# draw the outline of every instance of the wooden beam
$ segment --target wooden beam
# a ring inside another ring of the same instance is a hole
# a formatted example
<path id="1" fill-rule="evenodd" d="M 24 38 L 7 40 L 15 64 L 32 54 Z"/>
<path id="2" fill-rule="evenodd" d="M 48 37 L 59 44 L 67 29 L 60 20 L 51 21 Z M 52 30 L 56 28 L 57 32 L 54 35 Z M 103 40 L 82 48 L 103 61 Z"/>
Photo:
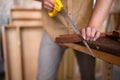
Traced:
<path id="1" fill-rule="evenodd" d="M 79 35 L 73 34 L 69 34 L 67 35 L 60 35 L 60 37 L 56 37 L 56 40 L 54 40 L 58 43 L 64 43 L 77 42 L 81 42 L 82 41 Z"/>
<path id="2" fill-rule="evenodd" d="M 109 38 L 108 37 L 109 36 L 113 35 L 110 33 L 111 34 L 107 34 L 107 36 L 107 38 L 105 34 L 102 34 L 100 38 L 96 41 L 88 41 L 88 43 L 93 50 L 95 57 L 103 60 L 110 63 L 115 64 L 120 66 L 120 60 L 119 62 L 120 58 L 120 45 L 118 41 L 113 40 Z M 87 48 L 83 46 L 85 45 L 81 42 L 82 40 L 78 35 L 74 34 L 69 34 L 71 35 L 61 35 L 61 36 L 56 38 L 56 42 L 60 44 L 61 45 L 72 48 L 73 49 L 77 50 L 83 53 L 88 54 L 92 56 L 89 51 L 90 50 L 86 49 Z"/>
<path id="3" fill-rule="evenodd" d="M 10 12 L 10 16 L 9 20 L 10 24 L 19 26 L 20 25 L 21 26 L 22 25 L 26 26 L 24 25 L 29 26 L 34 26 L 39 25 L 40 26 L 41 24 L 41 27 L 43 23 L 42 18 L 42 9 L 31 9 L 33 8 L 28 9 L 24 8 L 12 8 Z"/>
<path id="4" fill-rule="evenodd" d="M 120 38 L 120 30 L 115 30 L 117 31 L 113 31 L 113 36 L 118 37 L 116 38 Z"/>
<path id="5" fill-rule="evenodd" d="M 120 45 L 118 41 L 113 40 L 106 37 L 105 34 L 102 34 L 100 38 L 98 40 L 94 41 L 87 41 L 90 47 L 94 49 L 106 52 L 117 56 L 120 56 L 119 51 L 120 53 Z M 78 43 L 80 45 L 84 45 L 82 42 L 82 38 L 79 37 L 79 35 L 74 34 L 71 34 L 67 35 L 61 35 L 61 36 L 56 38 L 56 42 L 59 43 Z"/>
<path id="6" fill-rule="evenodd" d="M 110 63 L 120 66 L 120 56 L 116 56 L 111 54 L 109 54 L 106 52 L 100 51 L 93 49 L 92 49 L 96 58 L 98 58 Z M 71 43 L 64 43 L 60 45 L 64 46 L 69 47 L 73 49 L 77 50 L 81 52 L 92 56 L 87 48 L 83 46 L 77 44 Z"/>

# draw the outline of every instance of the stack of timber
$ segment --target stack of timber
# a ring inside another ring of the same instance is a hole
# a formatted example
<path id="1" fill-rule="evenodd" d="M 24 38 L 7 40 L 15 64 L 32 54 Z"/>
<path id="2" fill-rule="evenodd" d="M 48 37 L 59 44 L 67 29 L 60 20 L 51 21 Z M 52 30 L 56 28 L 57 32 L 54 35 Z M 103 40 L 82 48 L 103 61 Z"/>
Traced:
<path id="1" fill-rule="evenodd" d="M 22 8 L 13 8 L 15 9 L 11 9 L 11 14 L 10 18 L 9 25 L 4 25 L 6 26 L 2 27 L 3 47 L 4 54 L 5 66 L 5 76 L 6 80 L 36 80 L 37 75 L 38 57 L 39 50 L 39 46 L 41 39 L 43 29 L 42 28 L 42 18 L 41 13 L 42 15 L 41 9 L 34 9 L 28 8 L 30 9 Z"/>

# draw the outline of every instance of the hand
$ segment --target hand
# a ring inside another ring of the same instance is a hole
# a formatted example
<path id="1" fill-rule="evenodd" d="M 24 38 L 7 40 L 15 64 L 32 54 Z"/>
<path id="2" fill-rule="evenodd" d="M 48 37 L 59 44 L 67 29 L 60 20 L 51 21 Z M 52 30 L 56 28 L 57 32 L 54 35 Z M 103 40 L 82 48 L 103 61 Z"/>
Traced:
<path id="1" fill-rule="evenodd" d="M 54 0 L 43 0 L 44 8 L 49 12 L 53 10 L 54 6 Z"/>
<path id="2" fill-rule="evenodd" d="M 100 36 L 100 32 L 96 30 L 97 29 L 90 27 L 86 27 L 88 28 L 83 28 L 81 31 L 81 33 L 84 39 L 90 41 L 88 40 L 92 41 L 96 41 Z"/>

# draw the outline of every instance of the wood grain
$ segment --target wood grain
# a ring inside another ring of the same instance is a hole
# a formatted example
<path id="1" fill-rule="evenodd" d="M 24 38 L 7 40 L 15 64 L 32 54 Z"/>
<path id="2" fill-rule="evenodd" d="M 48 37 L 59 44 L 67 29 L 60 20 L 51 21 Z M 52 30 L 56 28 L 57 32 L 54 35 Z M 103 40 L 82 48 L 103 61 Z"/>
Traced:
<path id="1" fill-rule="evenodd" d="M 117 56 L 109 54 L 106 52 L 100 51 L 93 49 L 92 49 L 96 58 L 98 58 L 110 63 L 120 66 L 120 56 Z M 83 46 L 77 44 L 71 43 L 65 43 L 60 45 L 64 46 L 69 47 L 73 49 L 77 50 L 84 54 L 87 54 L 92 56 L 87 48 Z"/>
<path id="2" fill-rule="evenodd" d="M 23 27 L 18 26 L 14 26 L 10 25 L 12 26 L 7 25 L 9 26 L 4 26 L 3 29 L 3 44 L 4 54 L 5 68 L 6 80 L 35 80 L 37 76 L 37 66 L 38 62 L 37 64 L 39 49 L 39 45 L 41 40 L 42 32 L 42 27 L 40 26 L 37 27 L 33 26 L 25 27 L 27 26 L 21 26 Z"/>
<path id="3" fill-rule="evenodd" d="M 106 52 L 113 55 L 120 56 L 120 52 L 119 54 L 120 50 L 120 46 L 119 42 L 111 39 L 102 34 L 100 38 L 98 40 L 94 41 L 87 41 L 90 47 L 97 50 Z M 56 42 L 59 43 L 76 43 L 83 46 L 85 45 L 82 43 L 82 38 L 78 36 L 80 35 L 78 35 L 74 34 L 71 34 L 67 35 L 61 35 L 61 36 L 56 38 Z"/>

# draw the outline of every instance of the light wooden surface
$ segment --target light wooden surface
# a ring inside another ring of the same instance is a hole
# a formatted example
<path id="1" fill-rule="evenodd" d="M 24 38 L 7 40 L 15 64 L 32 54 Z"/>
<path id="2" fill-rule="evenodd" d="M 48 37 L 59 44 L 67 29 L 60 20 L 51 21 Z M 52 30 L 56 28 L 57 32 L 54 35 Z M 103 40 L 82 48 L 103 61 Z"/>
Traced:
<path id="1" fill-rule="evenodd" d="M 3 29 L 3 41 L 4 53 L 5 63 L 6 69 L 5 67 L 6 73 L 6 80 L 36 80 L 37 72 L 37 63 L 38 65 L 37 61 L 38 57 L 39 45 L 41 40 L 42 30 L 41 26 L 37 27 L 29 27 L 21 26 L 23 27 L 9 26 L 4 26 Z"/>
<path id="2" fill-rule="evenodd" d="M 41 9 L 32 9 L 18 8 L 13 8 L 12 10 L 11 8 L 10 18 L 9 22 L 10 20 L 10 24 L 19 26 L 20 25 L 25 26 L 23 25 L 30 26 L 41 26 L 42 24 L 42 14 Z"/>
<path id="3" fill-rule="evenodd" d="M 11 8 L 9 22 L 10 22 L 9 26 L 5 26 L 3 29 L 3 38 L 4 36 L 3 42 L 5 43 L 3 43 L 5 47 L 4 46 L 5 57 L 8 59 L 5 59 L 6 69 L 6 78 L 8 78 L 8 80 L 35 80 L 37 75 L 37 63 L 39 47 L 41 39 L 42 33 L 42 14 L 41 9 L 23 8 L 13 8 L 12 10 Z M 13 62 L 10 58 L 9 60 L 10 55 L 14 60 L 14 56 L 12 55 L 16 55 L 15 59 Z M 16 64 L 20 64 L 16 66 L 13 65 Z M 13 68 L 13 69 L 10 69 L 10 67 Z M 14 67 L 15 68 L 17 69 L 15 71 Z M 8 61 L 6 60 L 9 59 Z M 9 31 L 9 35 L 8 33 Z M 8 45 L 9 44 L 11 45 Z M 15 47 L 16 46 L 18 47 Z M 8 51 L 9 50 L 11 51 Z M 12 63 L 14 64 L 11 64 Z M 17 71 L 19 72 L 16 72 Z"/>

